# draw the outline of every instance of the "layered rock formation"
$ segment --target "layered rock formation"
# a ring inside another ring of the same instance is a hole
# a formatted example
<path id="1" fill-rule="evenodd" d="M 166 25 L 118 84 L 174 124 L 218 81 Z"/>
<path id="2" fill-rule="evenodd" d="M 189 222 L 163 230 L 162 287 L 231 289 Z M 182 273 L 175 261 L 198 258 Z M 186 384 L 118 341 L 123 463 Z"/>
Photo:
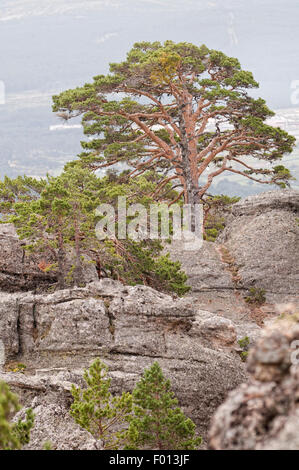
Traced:
<path id="1" fill-rule="evenodd" d="M 107 279 L 90 284 L 86 287 L 60 291 L 50 295 L 16 294 L 0 294 L 0 339 L 5 344 L 6 368 L 12 360 L 26 364 L 26 373 L 41 379 L 54 377 L 62 370 L 69 371 L 78 378 L 82 376 L 83 368 L 88 367 L 93 357 L 99 357 L 109 366 L 114 392 L 131 391 L 147 366 L 158 360 L 164 372 L 172 381 L 173 389 L 186 413 L 197 423 L 200 432 L 204 435 L 207 429 L 210 417 L 229 391 L 245 380 L 243 364 L 234 349 L 236 345 L 236 332 L 232 321 L 195 309 L 191 299 L 175 299 L 145 286 L 126 287 L 115 281 Z M 3 377 L 9 383 L 12 379 L 12 372 Z"/>
<path id="2" fill-rule="evenodd" d="M 194 301 L 198 307 L 232 320 L 236 326 L 238 338 L 249 336 L 253 343 L 259 335 L 261 326 L 275 315 L 274 303 L 284 303 L 290 301 L 299 304 L 299 192 L 287 189 L 267 192 L 244 199 L 232 206 L 230 215 L 226 217 L 226 227 L 214 243 L 204 241 L 201 249 L 196 252 L 184 251 L 182 242 L 176 241 L 167 249 L 174 260 L 179 260 L 188 276 L 188 281 L 192 288 L 190 295 L 194 296 Z M 256 313 L 244 300 L 251 288 L 264 289 L 267 303 L 256 309 Z"/>
<path id="3" fill-rule="evenodd" d="M 298 295 L 299 283 L 299 192 L 292 190 L 282 190 L 266 192 L 255 196 L 248 197 L 232 206 L 232 214 L 224 231 L 219 238 L 219 242 L 224 244 L 234 258 L 243 286 L 247 289 L 253 287 L 265 289 L 267 298 L 277 301 L 290 296 Z"/>
<path id="4" fill-rule="evenodd" d="M 12 224 L 0 224 L 0 290 L 3 291 L 14 292 L 18 290 L 30 290 L 34 289 L 38 286 L 49 285 L 55 281 L 55 276 L 43 273 L 38 267 L 38 261 L 33 257 L 26 257 L 24 249 L 22 244 L 19 240 L 14 227 Z"/>
<path id="5" fill-rule="evenodd" d="M 39 450 L 44 448 L 45 444 L 50 444 L 51 450 L 102 450 L 101 442 L 97 440 L 88 432 L 76 424 L 70 415 L 69 410 L 72 400 L 70 389 L 73 382 L 78 383 L 78 379 L 75 374 L 57 371 L 57 376 L 47 378 L 40 376 L 26 376 L 20 373 L 0 373 L 0 381 L 2 380 L 9 384 L 11 390 L 17 393 L 24 407 L 14 418 L 14 421 L 25 418 L 25 411 L 27 407 L 32 407 L 35 416 L 34 421 L 34 425 L 31 431 L 29 444 L 23 447 L 24 450 Z"/>
<path id="6" fill-rule="evenodd" d="M 210 432 L 209 443 L 211 449 L 264 450 L 299 450 L 299 315 L 295 314 L 279 319 L 264 331 L 262 336 L 250 353 L 248 363 L 248 370 L 250 374 L 250 381 L 230 393 L 228 398 L 217 411 L 213 419 Z"/>
<path id="7" fill-rule="evenodd" d="M 188 273 L 189 281 L 194 293 L 240 290 L 246 291 L 252 287 L 265 289 L 269 299 L 273 299 L 273 294 L 278 294 L 274 300 L 281 299 L 285 296 L 298 294 L 299 274 L 299 191 L 285 189 L 267 192 L 254 196 L 248 197 L 231 206 L 231 215 L 226 218 L 226 227 L 217 239 L 216 243 L 204 242 L 202 247 L 197 253 L 184 251 L 182 243 L 178 241 L 174 242 L 169 250 L 173 258 L 181 261 L 183 269 Z M 240 279 L 239 283 L 235 282 L 222 259 L 219 249 L 223 245 L 231 255 Z"/>
<path id="8" fill-rule="evenodd" d="M 250 197 L 234 205 L 223 234 L 216 243 L 206 242 L 198 252 L 183 251 L 179 241 L 170 246 L 171 257 L 182 262 L 192 288 L 188 298 L 178 299 L 143 286 L 129 287 L 108 279 L 94 282 L 97 276 L 93 265 L 85 274 L 86 287 L 68 289 L 51 293 L 39 293 L 39 286 L 49 287 L 56 279 L 38 270 L 38 259 L 25 257 L 22 246 L 11 225 L 0 225 L 0 369 L 3 362 L 3 372 L 0 377 L 18 393 L 24 406 L 33 406 L 36 422 L 28 448 L 38 449 L 49 439 L 56 449 L 100 449 L 101 444 L 75 425 L 69 415 L 70 383 L 81 383 L 83 370 L 88 367 L 95 357 L 99 357 L 109 366 L 113 392 L 131 391 L 147 366 L 158 360 L 166 376 L 170 378 L 175 392 L 185 413 L 195 421 L 201 434 L 205 437 L 211 417 L 230 391 L 238 387 L 216 413 L 210 435 L 210 447 L 214 449 L 296 447 L 295 427 L 298 423 L 297 410 L 299 374 L 296 368 L 289 363 L 290 344 L 297 338 L 297 330 L 289 334 L 286 329 L 269 331 L 259 342 L 261 330 L 244 298 L 250 287 L 265 288 L 268 301 L 296 300 L 298 293 L 298 191 L 282 190 Z M 236 340 L 249 335 L 253 347 L 249 361 L 250 381 L 238 354 Z M 264 317 L 273 319 L 275 309 L 270 303 L 260 308 Z M 9 372 L 19 362 L 26 365 L 24 373 Z"/>
<path id="9" fill-rule="evenodd" d="M 44 261 L 46 256 L 47 262 L 53 262 L 50 254 L 42 254 L 28 255 L 24 248 L 24 242 L 20 241 L 12 224 L 0 224 L 0 291 L 10 292 L 23 291 L 45 291 L 57 282 L 57 276 L 52 272 L 45 273 L 39 268 L 39 264 Z M 82 283 L 86 283 L 94 281 L 98 279 L 97 271 L 94 264 L 86 262 L 83 269 Z M 71 254 L 69 254 L 67 262 L 70 270 L 73 262 Z"/>
<path id="10" fill-rule="evenodd" d="M 299 223 L 299 192 L 294 190 L 277 190 L 263 193 L 256 196 L 251 196 L 232 206 L 231 214 L 226 221 L 226 227 L 216 243 L 204 242 L 203 247 L 196 252 L 189 252 L 183 249 L 183 244 L 179 241 L 173 242 L 169 250 L 174 259 L 181 261 L 183 269 L 187 272 L 190 284 L 194 293 L 228 291 L 237 290 L 247 290 L 252 287 L 265 289 L 269 299 L 274 299 L 273 295 L 278 294 L 277 299 L 298 293 L 299 277 Z M 55 282 L 55 276 L 44 273 L 37 267 L 41 257 L 26 257 L 22 244 L 18 239 L 13 226 L 9 224 L 0 224 L 0 291 L 32 290 L 38 286 L 47 285 Z M 223 244 L 232 255 L 240 280 L 239 284 L 235 282 L 221 257 L 218 247 Z M 96 267 L 86 263 L 83 282 L 91 282 L 97 279 Z"/>

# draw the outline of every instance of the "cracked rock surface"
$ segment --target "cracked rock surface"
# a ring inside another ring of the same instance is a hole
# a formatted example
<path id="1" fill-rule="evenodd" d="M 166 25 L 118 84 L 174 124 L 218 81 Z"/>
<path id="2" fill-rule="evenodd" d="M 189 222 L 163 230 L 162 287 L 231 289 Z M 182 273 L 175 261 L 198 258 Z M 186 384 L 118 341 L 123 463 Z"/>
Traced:
<path id="1" fill-rule="evenodd" d="M 24 249 L 24 243 L 19 240 L 15 229 L 12 224 L 0 224 L 0 291 L 10 292 L 23 291 L 44 291 L 57 282 L 56 274 L 52 272 L 46 273 L 41 271 L 37 265 L 44 260 L 50 261 L 51 257 L 50 253 L 46 254 L 32 254 L 29 256 Z M 83 267 L 82 283 L 96 281 L 98 277 L 95 266 L 96 265 L 86 262 Z M 72 260 L 69 252 L 67 261 L 70 269 L 72 265 Z"/>
<path id="2" fill-rule="evenodd" d="M 269 325 L 261 338 L 263 324 L 273 324 L 274 303 L 298 298 L 298 191 L 282 190 L 250 197 L 234 205 L 225 229 L 216 243 L 206 242 L 198 252 L 183 251 L 179 241 L 168 247 L 173 258 L 182 262 L 192 289 L 186 298 L 178 299 L 144 286 L 129 287 L 108 279 L 98 280 L 93 266 L 85 273 L 87 285 L 83 288 L 71 288 L 49 294 L 37 292 L 40 286 L 48 286 L 53 282 L 37 269 L 37 260 L 27 258 L 13 228 L 9 224 L 0 225 L 0 364 L 3 368 L 0 380 L 5 380 L 18 395 L 25 407 L 32 406 L 37 419 L 28 448 L 39 449 L 48 439 L 56 449 L 93 449 L 102 447 L 90 435 L 76 426 L 69 414 L 71 383 L 82 384 L 82 372 L 97 356 L 107 364 L 112 381 L 112 392 L 131 391 L 146 367 L 158 360 L 166 376 L 171 379 L 174 391 L 185 413 L 195 421 L 200 434 L 206 439 L 211 417 L 215 414 L 210 432 L 210 447 L 214 449 L 298 448 L 298 371 L 289 361 L 291 341 L 299 339 L 297 322 L 271 330 Z M 265 288 L 268 303 L 255 310 L 245 303 L 244 296 L 250 287 Z M 251 348 L 247 371 L 237 352 L 237 340 L 249 335 Z M 7 372 L 18 361 L 26 365 L 24 373 Z M 238 283 L 234 282 L 230 260 L 240 279 Z M 256 315 L 261 315 L 262 320 L 257 322 Z"/>
<path id="3" fill-rule="evenodd" d="M 240 201 L 232 206 L 232 214 L 218 241 L 223 242 L 235 259 L 243 285 L 248 289 L 252 287 L 265 289 L 267 298 L 279 302 L 283 297 L 298 295 L 299 277 L 299 226 L 298 222 L 299 212 L 299 191 L 293 190 L 269 191 L 256 196 L 252 196 Z"/>
<path id="4" fill-rule="evenodd" d="M 263 334 L 249 354 L 248 365 L 250 380 L 231 392 L 226 400 L 219 408 L 213 418 L 209 436 L 209 445 L 212 450 L 299 450 L 299 349 L 299 317 L 295 313 L 287 318 L 280 319 L 264 330 Z"/>
<path id="5" fill-rule="evenodd" d="M 236 333 L 233 322 L 227 319 L 222 319 L 194 307 L 192 298 L 176 299 L 144 286 L 126 287 L 116 281 L 105 279 L 81 288 L 68 289 L 47 295 L 34 295 L 30 293 L 8 294 L 0 293 L 0 338 L 5 345 L 6 365 L 11 361 L 21 362 L 27 366 L 25 374 L 39 382 L 48 377 L 52 380 L 62 372 L 70 372 L 79 379 L 82 375 L 83 369 L 89 366 L 94 357 L 99 357 L 109 366 L 114 392 L 131 391 L 147 366 L 158 360 L 164 372 L 172 381 L 173 389 L 186 413 L 196 422 L 200 433 L 205 435 L 211 415 L 229 392 L 246 378 L 243 365 L 236 351 Z"/>
<path id="6" fill-rule="evenodd" d="M 72 382 L 76 381 L 76 376 L 60 372 L 57 377 L 50 378 L 32 377 L 27 377 L 23 374 L 19 373 L 0 373 L 0 379 L 8 383 L 10 387 L 19 397 L 25 407 L 15 415 L 14 421 L 25 418 L 25 411 L 28 406 L 32 407 L 35 416 L 34 423 L 30 436 L 30 443 L 24 446 L 22 450 L 42 450 L 45 443 L 49 443 L 52 450 L 102 450 L 101 442 L 97 440 L 88 432 L 75 423 L 69 413 L 69 408 L 72 402 L 72 397 L 70 391 Z"/>

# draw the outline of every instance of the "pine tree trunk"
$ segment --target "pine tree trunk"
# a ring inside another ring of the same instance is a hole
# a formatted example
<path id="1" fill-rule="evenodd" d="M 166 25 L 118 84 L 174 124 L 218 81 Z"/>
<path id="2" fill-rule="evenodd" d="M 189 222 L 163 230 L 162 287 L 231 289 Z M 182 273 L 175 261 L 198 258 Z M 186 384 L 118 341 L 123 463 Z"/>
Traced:
<path id="1" fill-rule="evenodd" d="M 80 242 L 80 237 L 79 233 L 77 217 L 75 217 L 75 264 L 74 277 L 74 281 L 76 286 L 80 286 L 81 283 L 82 285 L 82 278 L 83 274 L 82 267 L 81 253 Z M 77 208 L 75 208 L 76 212 Z"/>
<path id="2" fill-rule="evenodd" d="M 196 152 L 196 148 L 192 148 L 194 144 L 193 140 L 188 132 L 186 124 L 186 118 L 184 109 L 186 108 L 186 104 L 184 103 L 179 106 L 179 115 L 180 129 L 182 136 L 180 143 L 182 162 L 182 169 L 185 185 L 184 191 L 185 199 L 185 204 L 190 204 L 191 214 L 191 231 L 195 233 L 196 227 L 196 205 L 199 204 L 199 188 L 197 172 Z"/>
<path id="3" fill-rule="evenodd" d="M 58 262 L 58 285 L 59 289 L 64 289 L 65 287 L 65 252 L 64 248 L 63 237 L 61 233 L 59 233 L 59 244 L 57 260 Z"/>

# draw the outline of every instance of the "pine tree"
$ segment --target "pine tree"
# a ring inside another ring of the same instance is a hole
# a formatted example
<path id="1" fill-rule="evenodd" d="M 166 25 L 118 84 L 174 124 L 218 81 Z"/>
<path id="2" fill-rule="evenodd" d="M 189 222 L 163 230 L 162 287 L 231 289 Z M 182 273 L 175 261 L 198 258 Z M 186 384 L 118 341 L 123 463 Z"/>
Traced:
<path id="1" fill-rule="evenodd" d="M 164 175 L 155 190 L 155 195 L 161 195 L 167 183 L 171 182 L 178 186 L 185 202 L 193 205 L 202 202 L 214 179 L 223 173 L 236 174 L 262 184 L 277 184 L 285 188 L 291 178 L 290 172 L 282 165 L 270 166 L 282 158 L 285 153 L 290 153 L 295 145 L 295 138 L 279 128 L 275 128 L 267 124 L 267 119 L 274 115 L 262 98 L 255 99 L 250 96 L 250 90 L 259 86 L 251 72 L 242 69 L 238 59 L 230 57 L 219 51 L 209 49 L 204 45 L 198 47 L 190 43 L 167 41 L 163 44 L 157 41 L 136 43 L 123 62 L 110 64 L 110 74 L 95 76 L 93 82 L 53 97 L 53 110 L 66 120 L 81 115 L 85 134 L 89 137 L 88 142 L 82 142 L 83 151 L 80 157 L 81 163 L 93 170 L 115 166 L 125 162 L 131 169 L 130 178 L 152 169 Z M 255 161 L 260 162 L 264 161 L 264 165 L 255 165 Z"/>
<path id="2" fill-rule="evenodd" d="M 75 252 L 73 272 L 74 284 L 80 285 L 82 278 L 82 250 L 86 245 L 90 249 L 99 244 L 95 233 L 95 218 L 94 211 L 98 203 L 99 179 L 88 171 L 75 167 L 70 167 L 58 177 L 48 177 L 39 198 L 21 201 L 16 196 L 16 201 L 13 205 L 14 214 L 7 220 L 16 226 L 19 237 L 26 240 L 26 249 L 30 252 L 49 253 L 54 260 L 54 264 L 49 263 L 49 268 L 57 271 L 59 288 L 64 288 L 67 275 L 67 254 L 71 248 Z"/>
<path id="3" fill-rule="evenodd" d="M 166 293 L 175 293 L 180 296 L 189 291 L 190 287 L 186 284 L 187 276 L 181 269 L 181 264 L 171 260 L 169 256 L 161 255 L 163 245 L 160 240 L 152 240 L 148 238 L 138 241 L 128 238 L 124 240 L 114 239 L 107 240 L 101 248 L 101 265 L 110 276 L 130 285 L 144 284 Z M 130 179 L 126 171 L 120 174 L 109 172 L 107 176 L 101 179 L 102 186 L 99 195 L 99 201 L 112 205 L 116 209 L 118 196 L 127 196 L 127 205 L 137 203 L 142 204 L 148 211 L 151 204 L 156 202 L 154 195 L 160 176 L 154 172 L 148 172 L 134 179 Z M 170 202 L 175 193 L 170 184 L 165 186 L 165 201 Z M 116 234 L 119 220 L 116 220 Z M 126 217 L 129 223 L 130 217 Z"/>
<path id="4" fill-rule="evenodd" d="M 23 176 L 19 176 L 14 179 L 5 176 L 3 181 L 0 181 L 0 215 L 4 223 L 8 217 L 15 213 L 14 206 L 16 202 L 29 202 L 34 200 L 39 199 L 40 195 L 47 183 L 45 179 L 36 179 L 31 177 Z"/>
<path id="5" fill-rule="evenodd" d="M 57 272 L 58 286 L 61 290 L 68 284 L 81 285 L 83 264 L 86 257 L 97 264 L 99 273 L 131 285 L 143 283 L 164 292 L 174 292 L 181 296 L 190 289 L 186 284 L 187 276 L 181 270 L 180 263 L 172 261 L 169 257 L 160 255 L 163 247 L 159 240 L 148 239 L 140 241 L 130 239 L 120 240 L 116 239 L 98 240 L 95 229 L 98 219 L 95 211 L 98 205 L 103 203 L 108 204 L 117 210 L 117 196 L 127 196 L 127 204 L 142 203 L 146 209 L 155 201 L 153 197 L 159 175 L 150 172 L 133 180 L 128 179 L 126 172 L 120 175 L 110 173 L 105 177 L 99 178 L 89 170 L 71 161 L 59 177 L 48 177 L 42 182 L 24 177 L 16 180 L 6 179 L 0 186 L 0 211 L 7 221 L 14 224 L 27 252 L 32 253 L 44 254 L 45 262 L 38 265 L 45 273 L 52 271 Z M 174 193 L 170 185 L 165 187 L 170 197 Z M 69 261 L 73 258 L 74 262 L 70 269 Z"/>
<path id="6" fill-rule="evenodd" d="M 192 420 L 186 417 L 178 406 L 178 401 L 171 390 L 171 385 L 169 380 L 165 378 L 157 361 L 152 366 L 144 372 L 143 376 L 136 386 L 133 392 L 133 414 L 129 419 L 129 426 L 127 434 L 128 443 L 126 447 L 128 449 L 187 450 L 197 449 L 201 443 L 201 438 L 196 436 L 195 429 L 195 425 Z"/>
<path id="7" fill-rule="evenodd" d="M 107 377 L 108 367 L 97 358 L 86 372 L 83 377 L 86 383 L 87 387 L 83 388 L 73 386 L 71 392 L 74 399 L 70 413 L 78 424 L 83 428 L 90 432 L 96 439 L 101 439 L 104 449 L 117 449 L 122 445 L 124 437 L 124 432 L 122 429 L 132 408 L 132 397 L 130 393 L 124 393 L 120 396 L 112 396 L 110 391 L 111 379 Z"/>
<path id="8" fill-rule="evenodd" d="M 31 409 L 26 409 L 26 418 L 23 422 L 20 418 L 15 424 L 11 422 L 12 415 L 21 409 L 20 407 L 17 396 L 11 392 L 8 386 L 4 382 L 0 382 L 0 450 L 19 450 L 23 445 L 28 443 L 30 439 L 30 432 L 34 423 L 34 415 Z"/>

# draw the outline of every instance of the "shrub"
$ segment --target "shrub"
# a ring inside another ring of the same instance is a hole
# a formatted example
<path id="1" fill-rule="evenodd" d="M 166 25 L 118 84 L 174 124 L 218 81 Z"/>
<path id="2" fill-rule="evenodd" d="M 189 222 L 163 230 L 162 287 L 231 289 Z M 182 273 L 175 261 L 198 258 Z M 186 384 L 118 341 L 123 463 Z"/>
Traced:
<path id="1" fill-rule="evenodd" d="M 218 236 L 225 227 L 226 224 L 225 217 L 231 210 L 231 206 L 241 199 L 238 197 L 231 197 L 224 195 L 217 195 L 215 196 L 210 195 L 205 199 L 204 210 L 205 214 L 204 221 L 204 239 L 208 241 L 214 242 Z"/>
<path id="2" fill-rule="evenodd" d="M 34 422 L 34 415 L 31 409 L 26 409 L 26 419 L 23 421 L 19 419 L 16 423 L 11 423 L 11 418 L 16 412 L 20 410 L 20 407 L 17 396 L 11 392 L 7 384 L 0 382 L 0 450 L 19 450 L 23 445 L 28 443 L 30 439 L 30 432 Z"/>
<path id="3" fill-rule="evenodd" d="M 242 351 L 239 353 L 242 360 L 244 363 L 247 359 L 248 355 L 248 351 L 250 343 L 250 340 L 248 336 L 246 336 L 237 341 Z"/>
<path id="4" fill-rule="evenodd" d="M 247 303 L 261 305 L 266 302 L 265 291 L 264 289 L 252 287 L 251 289 L 250 287 L 249 293 L 247 297 L 245 297 L 245 300 Z"/>

